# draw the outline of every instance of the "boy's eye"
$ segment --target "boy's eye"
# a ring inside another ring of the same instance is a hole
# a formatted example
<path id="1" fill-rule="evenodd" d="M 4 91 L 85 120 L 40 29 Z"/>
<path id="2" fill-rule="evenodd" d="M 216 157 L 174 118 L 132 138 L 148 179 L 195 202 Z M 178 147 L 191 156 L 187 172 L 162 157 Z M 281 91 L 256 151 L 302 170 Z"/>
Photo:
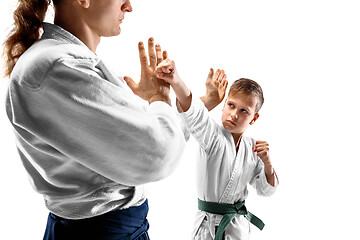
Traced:
<path id="1" fill-rule="evenodd" d="M 241 109 L 240 112 L 244 113 L 248 113 L 247 112 L 245 109 Z"/>

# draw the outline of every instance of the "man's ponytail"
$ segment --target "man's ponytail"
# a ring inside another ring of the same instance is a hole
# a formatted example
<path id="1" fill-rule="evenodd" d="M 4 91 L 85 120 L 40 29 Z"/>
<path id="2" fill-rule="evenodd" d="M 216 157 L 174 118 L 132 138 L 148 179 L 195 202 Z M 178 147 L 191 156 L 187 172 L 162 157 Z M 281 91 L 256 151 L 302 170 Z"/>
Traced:
<path id="1" fill-rule="evenodd" d="M 42 22 L 44 21 L 47 10 L 51 0 L 18 0 L 18 4 L 17 8 L 14 12 L 13 16 L 14 20 L 14 25 L 7 38 L 4 43 L 5 72 L 5 76 L 9 77 L 17 61 L 22 54 L 36 41 L 40 38 L 40 30 L 42 26 Z"/>

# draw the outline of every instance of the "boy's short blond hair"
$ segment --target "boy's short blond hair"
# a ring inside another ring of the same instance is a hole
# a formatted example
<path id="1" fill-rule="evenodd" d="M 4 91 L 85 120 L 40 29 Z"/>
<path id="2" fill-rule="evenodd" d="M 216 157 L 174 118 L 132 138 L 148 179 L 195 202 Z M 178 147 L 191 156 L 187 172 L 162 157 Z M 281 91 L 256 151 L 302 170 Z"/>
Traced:
<path id="1" fill-rule="evenodd" d="M 264 102 L 263 92 L 261 86 L 256 82 L 250 79 L 244 78 L 240 78 L 233 83 L 230 88 L 229 91 L 228 97 L 234 96 L 235 95 L 240 92 L 250 95 L 252 95 L 256 96 L 258 100 L 257 102 L 256 109 L 256 114 L 260 110 Z"/>

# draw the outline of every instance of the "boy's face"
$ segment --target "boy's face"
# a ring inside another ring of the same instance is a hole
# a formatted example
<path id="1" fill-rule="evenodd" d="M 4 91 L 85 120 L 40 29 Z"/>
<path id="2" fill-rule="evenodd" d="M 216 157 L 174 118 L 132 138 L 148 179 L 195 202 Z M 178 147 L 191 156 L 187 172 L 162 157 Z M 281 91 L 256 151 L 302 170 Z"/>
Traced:
<path id="1" fill-rule="evenodd" d="M 250 95 L 240 92 L 230 96 L 229 96 L 225 103 L 223 110 L 222 117 L 222 123 L 225 129 L 229 131 L 234 134 L 238 134 L 242 135 L 249 125 L 251 125 L 256 121 L 259 116 L 260 115 L 254 111 L 256 111 L 257 97 L 253 95 Z"/>

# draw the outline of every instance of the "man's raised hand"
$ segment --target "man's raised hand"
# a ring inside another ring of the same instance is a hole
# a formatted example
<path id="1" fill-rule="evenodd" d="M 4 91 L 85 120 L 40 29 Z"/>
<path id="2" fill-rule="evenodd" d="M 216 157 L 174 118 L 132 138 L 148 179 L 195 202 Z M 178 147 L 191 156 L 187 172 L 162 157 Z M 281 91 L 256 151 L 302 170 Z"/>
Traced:
<path id="1" fill-rule="evenodd" d="M 163 60 L 167 58 L 167 53 L 161 51 L 160 45 L 154 45 L 154 40 L 151 36 L 148 41 L 148 52 L 149 60 L 148 60 L 145 49 L 144 44 L 141 42 L 138 43 L 139 56 L 141 67 L 141 77 L 139 83 L 135 83 L 131 77 L 125 76 L 124 79 L 133 92 L 140 97 L 150 103 L 156 101 L 163 101 L 171 105 L 171 102 L 169 96 L 170 89 L 170 85 L 162 80 L 157 78 L 155 74 L 155 69 Z"/>

